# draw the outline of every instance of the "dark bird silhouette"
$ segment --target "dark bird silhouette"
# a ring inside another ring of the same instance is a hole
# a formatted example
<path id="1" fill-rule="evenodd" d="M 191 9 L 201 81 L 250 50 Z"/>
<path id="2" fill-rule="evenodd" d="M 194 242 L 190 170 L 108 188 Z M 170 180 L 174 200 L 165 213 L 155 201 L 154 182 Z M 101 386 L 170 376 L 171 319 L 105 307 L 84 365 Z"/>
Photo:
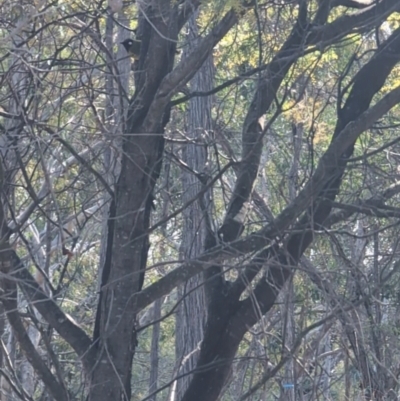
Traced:
<path id="1" fill-rule="evenodd" d="M 128 54 L 136 60 L 138 60 L 140 56 L 141 45 L 141 41 L 134 39 L 129 39 L 131 38 L 127 39 L 120 43 L 124 46 L 124 47 Z"/>

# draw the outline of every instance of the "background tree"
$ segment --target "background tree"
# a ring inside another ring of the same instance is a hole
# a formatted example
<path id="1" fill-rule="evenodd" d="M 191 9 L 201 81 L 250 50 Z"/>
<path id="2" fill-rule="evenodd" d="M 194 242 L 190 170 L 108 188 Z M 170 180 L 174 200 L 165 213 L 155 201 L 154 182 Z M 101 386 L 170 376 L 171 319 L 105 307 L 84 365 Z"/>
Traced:
<path id="1" fill-rule="evenodd" d="M 156 0 L 148 2 L 49 2 L 3 3 L 4 15 L 0 27 L 1 86 L 0 91 L 1 167 L 0 248 L 2 322 L 1 367 L 3 399 L 116 400 L 167 398 L 171 400 L 264 399 L 397 399 L 399 370 L 398 332 L 394 323 L 399 309 L 397 248 L 398 202 L 397 132 L 400 89 L 397 85 L 400 56 L 399 4 L 398 0 L 362 1 L 234 2 L 166 1 Z M 119 42 L 134 34 L 141 43 L 139 60 L 131 60 Z"/>

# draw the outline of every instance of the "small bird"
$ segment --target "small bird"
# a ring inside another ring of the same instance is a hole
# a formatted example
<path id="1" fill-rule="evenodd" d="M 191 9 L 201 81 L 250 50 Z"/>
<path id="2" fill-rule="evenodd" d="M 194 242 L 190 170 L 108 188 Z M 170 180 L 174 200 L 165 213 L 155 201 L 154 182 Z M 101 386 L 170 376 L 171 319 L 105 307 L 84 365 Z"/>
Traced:
<path id="1" fill-rule="evenodd" d="M 128 54 L 136 60 L 138 60 L 140 56 L 141 45 L 141 41 L 133 39 L 127 39 L 120 43 L 124 46 L 124 47 Z"/>

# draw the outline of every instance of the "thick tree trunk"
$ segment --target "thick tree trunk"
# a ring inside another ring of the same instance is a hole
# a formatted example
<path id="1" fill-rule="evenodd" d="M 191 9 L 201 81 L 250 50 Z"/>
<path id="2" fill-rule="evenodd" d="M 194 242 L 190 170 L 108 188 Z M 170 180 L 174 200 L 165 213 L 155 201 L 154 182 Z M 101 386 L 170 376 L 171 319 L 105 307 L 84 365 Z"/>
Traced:
<path id="1" fill-rule="evenodd" d="M 123 50 L 119 45 L 119 50 L 115 58 L 113 52 L 109 52 L 105 56 L 107 63 L 107 70 L 105 76 L 105 84 L 107 96 L 105 100 L 105 119 L 104 123 L 106 130 L 104 137 L 105 148 L 103 154 L 103 165 L 104 177 L 110 188 L 114 190 L 121 168 L 122 138 L 126 129 L 128 109 L 129 104 L 124 89 L 128 87 L 129 83 L 129 76 L 131 68 L 131 60 L 123 58 Z M 104 202 L 100 254 L 98 282 L 99 291 L 105 279 L 102 274 L 108 274 L 104 270 L 105 266 L 109 263 L 111 255 L 115 213 L 115 202 L 107 191 L 104 191 Z M 114 48 L 114 15 L 108 15 L 106 23 L 106 44 L 108 50 Z M 129 34 L 125 28 L 128 22 L 122 10 L 117 16 L 118 26 L 117 43 L 127 38 Z M 99 335 L 99 319 L 96 319 L 96 324 L 94 330 L 94 338 L 97 339 Z M 101 311 L 99 307 L 97 313 L 98 317 Z"/>
<path id="2" fill-rule="evenodd" d="M 182 301 L 176 316 L 176 358 L 181 361 L 181 367 L 178 373 L 179 376 L 190 372 L 195 368 L 202 338 L 204 325 L 206 318 L 206 305 L 202 274 L 191 279 L 183 286 L 178 289 L 178 296 Z M 212 97 L 197 97 L 190 100 L 189 107 L 186 137 L 192 142 L 184 147 L 182 154 L 183 160 L 192 171 L 182 170 L 182 184 L 183 188 L 182 203 L 186 203 L 202 190 L 202 183 L 194 172 L 206 175 L 207 149 L 212 126 L 211 112 L 212 102 Z M 183 223 L 181 253 L 181 259 L 189 259 L 194 258 L 203 252 L 207 231 L 206 222 L 209 209 L 207 194 L 183 211 Z M 190 82 L 190 88 L 192 92 L 205 92 L 211 90 L 213 86 L 213 62 L 210 56 Z M 198 34 L 197 19 L 197 12 L 189 21 L 188 26 L 189 32 L 188 37 L 189 47 L 196 46 Z M 176 397 L 179 401 L 189 385 L 192 375 L 187 375 L 177 380 Z"/>
<path id="3" fill-rule="evenodd" d="M 177 25 L 173 23 L 174 15 L 167 7 L 146 9 L 146 18 L 140 19 L 139 30 L 148 42 L 142 41 L 142 51 L 148 50 L 152 62 L 145 67 L 139 65 L 140 73 L 137 78 L 135 96 L 131 101 L 127 129 L 123 137 L 121 170 L 117 183 L 114 197 L 115 207 L 115 216 L 111 216 L 114 228 L 108 232 L 109 239 L 107 252 L 111 255 L 106 261 L 103 271 L 102 288 L 96 324 L 98 328 L 96 342 L 98 353 L 98 359 L 92 374 L 89 401 L 130 400 L 131 394 L 131 376 L 132 362 L 137 340 L 135 330 L 136 311 L 133 295 L 141 289 L 146 265 L 149 246 L 148 231 L 150 220 L 150 214 L 153 203 L 153 190 L 159 175 L 162 161 L 164 141 L 163 134 L 164 127 L 169 118 L 168 110 L 156 117 L 147 114 L 162 80 L 171 71 L 173 63 L 174 46 L 164 38 L 177 38 Z"/>

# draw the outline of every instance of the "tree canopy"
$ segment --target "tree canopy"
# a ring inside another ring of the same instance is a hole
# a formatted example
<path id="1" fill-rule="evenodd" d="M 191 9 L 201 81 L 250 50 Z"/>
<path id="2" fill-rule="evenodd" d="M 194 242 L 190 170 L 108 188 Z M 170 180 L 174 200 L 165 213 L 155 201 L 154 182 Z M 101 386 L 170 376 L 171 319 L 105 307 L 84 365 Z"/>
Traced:
<path id="1" fill-rule="evenodd" d="M 399 197 L 400 5 L 398 0 L 359 0 L 175 1 L 155 0 L 134 2 L 118 0 L 84 2 L 67 0 L 3 1 L 0 25 L 0 228 L 1 313 L 0 372 L 1 400 L 168 400 L 172 401 L 261 400 L 396 400 L 400 396 L 399 297 Z M 129 54 L 128 39 L 134 39 L 134 54 Z"/>

